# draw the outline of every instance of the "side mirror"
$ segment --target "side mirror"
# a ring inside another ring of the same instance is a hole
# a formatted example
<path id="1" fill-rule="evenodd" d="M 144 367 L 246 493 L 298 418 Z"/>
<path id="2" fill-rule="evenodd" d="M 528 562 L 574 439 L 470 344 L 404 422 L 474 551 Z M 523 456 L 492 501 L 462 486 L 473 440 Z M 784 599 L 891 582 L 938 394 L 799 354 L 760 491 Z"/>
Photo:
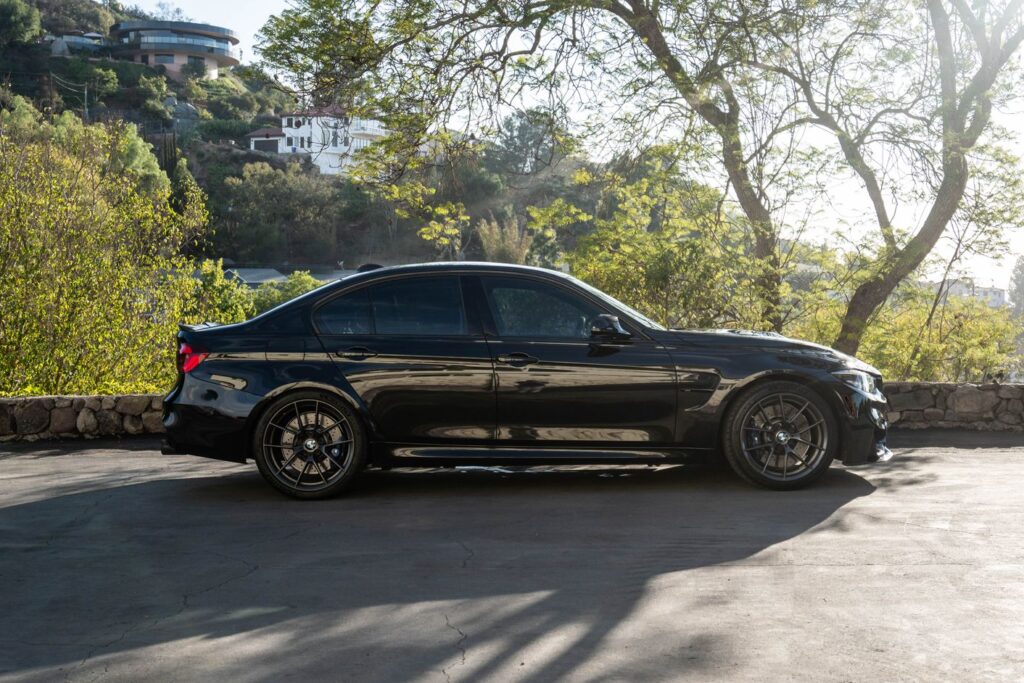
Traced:
<path id="1" fill-rule="evenodd" d="M 591 338 L 608 341 L 629 339 L 632 335 L 623 328 L 617 316 L 609 314 L 600 314 L 593 319 L 591 323 Z"/>

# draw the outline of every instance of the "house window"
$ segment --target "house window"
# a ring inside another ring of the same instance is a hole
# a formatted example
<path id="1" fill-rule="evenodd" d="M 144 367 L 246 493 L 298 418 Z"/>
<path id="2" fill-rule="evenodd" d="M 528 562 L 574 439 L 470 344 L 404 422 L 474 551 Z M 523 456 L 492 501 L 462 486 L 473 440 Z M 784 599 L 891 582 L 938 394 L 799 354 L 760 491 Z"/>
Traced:
<path id="1" fill-rule="evenodd" d="M 173 64 L 175 60 L 173 54 L 155 54 L 155 64 Z"/>
<path id="2" fill-rule="evenodd" d="M 337 131 L 335 130 L 332 134 L 332 143 L 331 143 L 333 147 L 337 147 L 339 139 Z"/>
<path id="3" fill-rule="evenodd" d="M 142 54 L 140 60 L 142 64 L 146 64 L 147 66 L 149 63 L 149 55 L 147 54 Z"/>
<path id="4" fill-rule="evenodd" d="M 290 147 L 294 146 L 294 138 L 292 137 L 287 137 L 286 146 Z"/>
<path id="5" fill-rule="evenodd" d="M 286 120 L 286 127 L 290 128 L 294 127 L 293 124 L 293 118 L 289 116 Z M 291 144 L 290 141 L 289 144 Z"/>
<path id="6" fill-rule="evenodd" d="M 187 62 L 190 66 L 197 67 L 205 67 L 206 63 L 205 58 L 191 55 L 187 57 Z"/>
<path id="7" fill-rule="evenodd" d="M 300 148 L 305 148 L 305 138 L 300 137 L 299 140 L 299 144 Z"/>
<path id="8" fill-rule="evenodd" d="M 312 138 L 310 135 L 307 139 L 307 146 L 311 148 L 312 146 Z"/>

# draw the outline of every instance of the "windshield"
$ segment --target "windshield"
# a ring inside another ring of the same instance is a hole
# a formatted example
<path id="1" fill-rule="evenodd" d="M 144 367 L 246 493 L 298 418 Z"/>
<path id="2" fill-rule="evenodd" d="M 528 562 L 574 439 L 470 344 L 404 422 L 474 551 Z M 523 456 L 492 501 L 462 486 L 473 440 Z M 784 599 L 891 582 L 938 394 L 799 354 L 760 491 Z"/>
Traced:
<path id="1" fill-rule="evenodd" d="M 623 311 L 640 323 L 653 329 L 663 331 L 667 329 L 664 326 L 654 321 L 640 312 L 605 293 L 576 278 L 570 276 L 566 276 L 587 291 L 610 305 Z"/>

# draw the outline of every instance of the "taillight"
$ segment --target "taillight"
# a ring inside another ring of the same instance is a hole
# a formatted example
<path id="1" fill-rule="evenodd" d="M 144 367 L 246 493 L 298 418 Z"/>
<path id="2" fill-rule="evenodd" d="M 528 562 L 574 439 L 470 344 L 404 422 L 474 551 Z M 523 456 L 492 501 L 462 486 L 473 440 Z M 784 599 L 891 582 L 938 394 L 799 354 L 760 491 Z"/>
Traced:
<path id="1" fill-rule="evenodd" d="M 181 343 L 178 350 L 177 363 L 179 371 L 183 373 L 189 373 L 199 365 L 209 354 L 205 351 L 194 347 L 187 343 Z"/>

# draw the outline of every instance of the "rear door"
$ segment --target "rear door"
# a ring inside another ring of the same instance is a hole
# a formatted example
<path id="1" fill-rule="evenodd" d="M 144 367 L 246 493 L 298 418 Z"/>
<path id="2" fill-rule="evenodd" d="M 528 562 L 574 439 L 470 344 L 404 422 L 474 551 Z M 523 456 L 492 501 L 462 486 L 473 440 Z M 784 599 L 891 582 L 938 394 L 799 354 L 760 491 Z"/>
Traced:
<path id="1" fill-rule="evenodd" d="M 489 342 L 497 379 L 497 440 L 508 445 L 540 444 L 570 446 L 623 446 L 670 444 L 674 441 L 677 404 L 674 364 L 666 348 L 634 329 L 630 339 L 618 341 L 598 341 L 591 338 L 591 322 L 599 313 L 616 313 L 572 288 L 529 276 L 481 275 L 480 282 L 490 319 L 486 320 Z"/>
<path id="2" fill-rule="evenodd" d="M 483 442 L 493 439 L 495 424 L 493 364 L 476 316 L 467 315 L 462 278 L 455 274 L 435 275 L 406 275 L 370 284 L 341 294 L 318 307 L 313 316 L 321 342 L 350 386 L 367 407 L 378 435 L 384 442 L 418 444 L 458 441 Z"/>

